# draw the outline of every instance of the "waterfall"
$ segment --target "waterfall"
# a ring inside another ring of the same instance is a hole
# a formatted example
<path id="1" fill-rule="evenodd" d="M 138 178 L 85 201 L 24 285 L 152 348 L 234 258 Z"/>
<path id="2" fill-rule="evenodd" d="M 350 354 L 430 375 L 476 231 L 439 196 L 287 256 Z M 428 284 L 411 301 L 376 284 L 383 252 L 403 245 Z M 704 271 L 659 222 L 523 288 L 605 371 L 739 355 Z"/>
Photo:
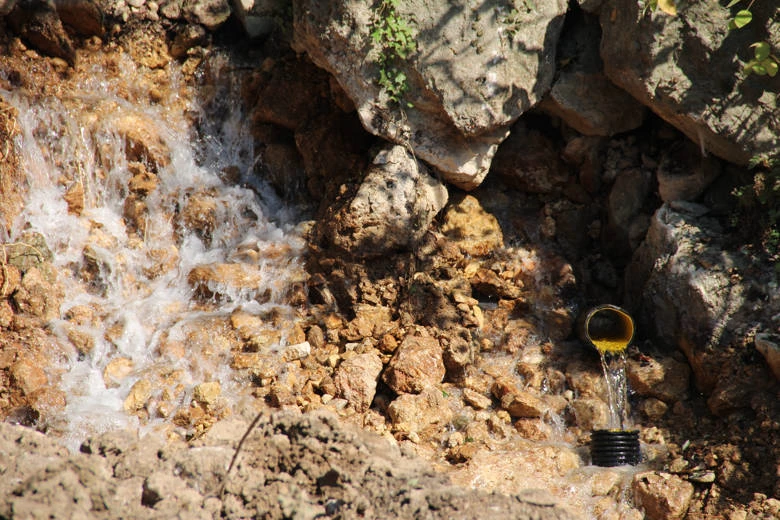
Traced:
<path id="1" fill-rule="evenodd" d="M 48 327 L 68 354 L 55 368 L 67 397 L 66 409 L 47 420 L 49 428 L 62 434 L 73 449 L 88 435 L 131 425 L 155 429 L 190 405 L 197 384 L 217 382 L 222 407 L 226 409 L 250 387 L 230 368 L 231 350 L 219 328 L 238 312 L 258 317 L 269 329 L 277 328 L 276 343 L 286 342 L 284 326 L 263 318 L 270 314 L 294 319 L 293 310 L 283 301 L 287 288 L 302 275 L 300 234 L 273 193 L 252 175 L 257 159 L 239 93 L 225 57 L 215 54 L 209 66 L 218 73 L 211 100 L 199 100 L 184 79 L 180 64 L 172 62 L 164 70 L 148 71 L 122 53 L 110 67 L 97 60 L 83 66 L 88 69 L 67 81 L 67 88 L 55 94 L 33 94 L 22 88 L 0 93 L 18 112 L 19 135 L 15 143 L 28 184 L 24 207 L 8 239 L 21 240 L 24 234 L 37 233 L 45 237 L 66 296 L 56 319 Z M 206 280 L 195 279 L 194 273 L 205 274 Z"/>

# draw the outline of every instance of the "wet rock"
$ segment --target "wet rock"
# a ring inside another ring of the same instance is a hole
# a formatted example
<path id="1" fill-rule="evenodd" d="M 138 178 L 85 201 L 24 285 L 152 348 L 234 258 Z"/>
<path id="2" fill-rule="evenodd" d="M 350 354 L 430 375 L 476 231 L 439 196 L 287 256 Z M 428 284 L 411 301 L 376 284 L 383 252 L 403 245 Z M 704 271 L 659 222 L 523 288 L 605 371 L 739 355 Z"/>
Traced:
<path id="1" fill-rule="evenodd" d="M 363 126 L 370 132 L 397 143 L 409 143 L 416 156 L 442 171 L 447 181 L 467 190 L 475 188 L 486 175 L 497 146 L 506 136 L 509 125 L 537 102 L 549 87 L 553 75 L 552 58 L 567 6 L 563 1 L 549 2 L 534 9 L 519 9 L 503 15 L 474 17 L 470 9 L 453 9 L 445 2 L 428 3 L 423 10 L 415 3 L 398 4 L 395 8 L 402 19 L 411 20 L 417 48 L 404 62 L 402 69 L 410 89 L 403 96 L 402 104 L 412 103 L 398 111 L 375 80 L 383 51 L 370 39 L 375 13 L 366 5 L 347 1 L 333 6 L 302 0 L 296 3 L 293 45 L 298 52 L 306 52 L 314 63 L 333 74 L 357 107 Z M 481 7 L 486 11 L 498 8 L 500 4 L 492 2 Z M 515 49 L 539 49 L 531 55 Z M 452 41 L 452 46 L 441 46 L 440 41 Z"/>
<path id="2" fill-rule="evenodd" d="M 537 418 L 542 417 L 548 412 L 549 407 L 544 400 L 530 392 L 520 389 L 515 382 L 508 378 L 499 378 L 492 385 L 491 392 L 500 402 L 501 408 L 507 411 L 512 417 L 519 418 Z"/>
<path id="3" fill-rule="evenodd" d="M 134 414 L 144 408 L 151 397 L 153 388 L 151 382 L 147 379 L 140 379 L 133 384 L 127 397 L 126 397 L 123 405 L 124 409 L 127 413 Z"/>
<path id="4" fill-rule="evenodd" d="M 777 92 L 780 87 L 780 76 L 759 79 L 753 76 L 747 81 L 734 81 L 740 76 L 742 65 L 735 57 L 753 57 L 749 47 L 753 42 L 767 39 L 772 49 L 780 46 L 780 32 L 774 6 L 767 4 L 751 8 L 753 22 L 738 32 L 728 30 L 728 24 L 734 13 L 722 6 L 706 6 L 702 4 L 686 6 L 678 16 L 668 16 L 659 11 L 646 16 L 643 6 L 632 0 L 619 0 L 600 13 L 603 32 L 600 49 L 606 75 L 615 83 L 685 134 L 702 149 L 734 163 L 746 164 L 750 157 L 775 150 L 778 142 L 778 126 L 763 123 L 777 111 L 773 96 L 764 96 L 765 92 Z M 696 51 L 669 54 L 694 40 L 698 46 Z"/>
<path id="5" fill-rule="evenodd" d="M 103 379 L 107 388 L 118 387 L 123 380 L 132 373 L 135 365 L 131 359 L 124 357 L 117 357 L 108 362 L 108 363 L 103 371 Z"/>
<path id="6" fill-rule="evenodd" d="M 359 412 L 364 412 L 368 410 L 374 398 L 378 379 L 383 367 L 382 361 L 376 353 L 364 353 L 345 360 L 339 365 L 333 378 L 336 387 L 337 395 L 347 400 L 354 409 Z"/>
<path id="7" fill-rule="evenodd" d="M 651 396 L 670 404 L 687 398 L 691 371 L 688 364 L 669 357 L 663 357 L 651 358 L 645 355 L 641 360 L 629 359 L 627 369 L 628 381 L 631 389 L 641 396 Z"/>
<path id="8" fill-rule="evenodd" d="M 610 427 L 610 417 L 609 406 L 602 399 L 582 397 L 574 400 L 570 403 L 571 408 L 574 414 L 577 425 L 585 431 Z"/>
<path id="9" fill-rule="evenodd" d="M 648 520 L 682 519 L 689 508 L 694 491 L 693 485 L 677 476 L 661 472 L 642 472 L 635 475 L 632 482 L 632 487 L 637 506 L 643 509 Z"/>
<path id="10" fill-rule="evenodd" d="M 48 384 L 48 379 L 43 369 L 44 367 L 34 360 L 28 357 L 21 357 L 11 366 L 10 371 L 12 380 L 22 391 L 25 395 L 29 395 Z"/>
<path id="11" fill-rule="evenodd" d="M 380 151 L 375 157 L 355 195 L 336 210 L 333 216 L 322 223 L 326 227 L 322 231 L 330 243 L 359 257 L 372 257 L 413 247 L 426 232 L 430 223 L 447 202 L 447 191 L 443 184 L 433 177 L 423 165 L 401 145 L 392 145 Z"/>
<path id="12" fill-rule="evenodd" d="M 40 268 L 32 267 L 25 272 L 21 280 L 19 288 L 13 295 L 13 299 L 19 310 L 46 321 L 50 321 L 59 318 L 59 306 L 64 296 L 63 289 L 57 281 L 57 276 L 54 267 L 49 264 L 42 264 Z"/>
<path id="13" fill-rule="evenodd" d="M 499 248 L 503 247 L 503 234 L 496 217 L 485 211 L 477 199 L 469 194 L 457 199 L 455 199 L 449 204 L 444 213 L 442 219 L 441 231 L 447 238 L 458 245 L 464 254 L 478 257 L 487 255 Z"/>
<path id="14" fill-rule="evenodd" d="M 442 391 L 435 387 L 425 387 L 419 394 L 401 394 L 389 404 L 387 412 L 392 423 L 394 431 L 406 433 L 418 432 L 433 424 L 445 424 L 452 419 L 453 413 Z"/>
<path id="15" fill-rule="evenodd" d="M 196 385 L 193 390 L 193 399 L 197 402 L 207 407 L 215 407 L 219 402 L 222 390 L 221 389 L 221 384 L 217 381 L 210 381 Z"/>
<path id="16" fill-rule="evenodd" d="M 266 320 L 259 316 L 245 312 L 238 311 L 231 314 L 230 321 L 231 325 L 236 331 L 239 337 L 243 340 L 246 350 L 257 352 L 264 352 L 281 342 L 281 331 L 279 330 Z"/>
<path id="17" fill-rule="evenodd" d="M 188 274 L 187 280 L 200 298 L 224 297 L 235 298 L 240 294 L 252 294 L 262 300 L 263 294 L 261 288 L 264 278 L 259 266 L 240 263 L 215 263 L 194 267 Z"/>
<path id="18" fill-rule="evenodd" d="M 484 395 L 469 388 L 463 388 L 463 396 L 464 402 L 473 408 L 477 410 L 482 410 L 490 408 L 492 405 L 492 401 L 489 397 Z"/>
<path id="19" fill-rule="evenodd" d="M 433 387 L 441 382 L 445 374 L 445 368 L 442 356 L 442 347 L 437 339 L 429 337 L 407 336 L 396 351 L 383 375 L 383 379 L 394 392 L 401 393 L 420 393 L 426 388 Z"/>
<path id="20" fill-rule="evenodd" d="M 156 190 L 159 183 L 159 179 L 157 175 L 149 171 L 144 163 L 135 161 L 128 164 L 128 170 L 132 177 L 128 182 L 128 189 L 133 193 L 143 197 Z"/>
<path id="21" fill-rule="evenodd" d="M 153 173 L 166 166 L 170 163 L 170 151 L 162 139 L 154 123 L 141 115 L 127 112 L 118 114 L 111 119 L 112 129 L 125 139 L 125 151 L 128 161 L 141 162 L 148 166 Z"/>
<path id="22" fill-rule="evenodd" d="M 217 225 L 217 219 L 220 213 L 219 201 L 213 196 L 207 193 L 195 193 L 188 197 L 181 211 L 180 216 L 182 226 L 188 230 L 194 231 L 201 237 L 208 240 Z"/>

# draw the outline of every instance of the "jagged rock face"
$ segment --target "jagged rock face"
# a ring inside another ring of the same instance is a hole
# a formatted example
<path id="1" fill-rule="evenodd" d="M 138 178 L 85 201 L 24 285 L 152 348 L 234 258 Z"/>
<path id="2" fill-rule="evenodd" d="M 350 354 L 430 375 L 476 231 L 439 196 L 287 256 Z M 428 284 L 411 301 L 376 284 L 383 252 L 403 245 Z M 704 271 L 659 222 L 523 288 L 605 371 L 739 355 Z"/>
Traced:
<path id="1" fill-rule="evenodd" d="M 363 124 L 372 133 L 398 143 L 409 143 L 418 157 L 442 171 L 446 180 L 464 189 L 473 189 L 484 179 L 498 145 L 508 134 L 509 126 L 524 112 L 536 104 L 547 91 L 553 79 L 556 45 L 568 4 L 562 0 L 539 3 L 533 10 L 521 5 L 510 11 L 503 2 L 488 1 L 471 8 L 467 3 L 407 1 L 396 7 L 399 16 L 410 21 L 417 48 L 400 66 L 407 78 L 409 89 L 397 107 L 377 83 L 381 68 L 381 49 L 371 38 L 372 27 L 382 15 L 363 2 L 346 1 L 325 3 L 301 0 L 294 3 L 294 47 L 300 52 L 306 52 L 315 63 L 333 74 L 355 104 Z"/>
<path id="2" fill-rule="evenodd" d="M 780 88 L 780 77 L 744 75 L 740 61 L 745 62 L 752 58 L 751 43 L 766 40 L 776 49 L 780 43 L 780 20 L 772 14 L 776 8 L 774 2 L 757 2 L 752 8 L 754 20 L 742 29 L 728 31 L 730 11 L 713 2 L 690 3 L 680 10 L 681 16 L 672 17 L 660 12 L 644 14 L 643 9 L 636 0 L 613 0 L 601 7 L 602 38 L 601 51 L 606 75 L 615 83 L 683 132 L 701 148 L 731 162 L 744 165 L 752 155 L 776 151 L 780 142 L 780 122 L 776 116 L 777 111 L 775 94 Z"/>

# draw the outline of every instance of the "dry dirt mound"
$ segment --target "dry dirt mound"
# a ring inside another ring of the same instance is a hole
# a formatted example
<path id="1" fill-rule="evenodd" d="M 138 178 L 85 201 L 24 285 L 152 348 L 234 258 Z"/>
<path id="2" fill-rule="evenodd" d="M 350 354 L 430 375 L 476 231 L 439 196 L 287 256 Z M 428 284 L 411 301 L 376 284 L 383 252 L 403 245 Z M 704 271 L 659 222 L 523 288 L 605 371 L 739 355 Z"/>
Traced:
<path id="1" fill-rule="evenodd" d="M 85 442 L 80 453 L 70 453 L 54 439 L 24 427 L 0 423 L 0 518 L 296 518 L 370 518 L 461 519 L 472 518 L 553 520 L 570 517 L 540 493 L 511 497 L 456 488 L 422 461 L 380 437 L 342 425 L 333 414 L 319 412 L 302 415 L 282 412 L 261 418 L 247 438 L 230 474 L 225 477 L 236 447 L 249 424 L 237 418 L 218 423 L 194 445 L 169 444 L 151 434 L 141 438 L 127 432 L 114 432 Z"/>

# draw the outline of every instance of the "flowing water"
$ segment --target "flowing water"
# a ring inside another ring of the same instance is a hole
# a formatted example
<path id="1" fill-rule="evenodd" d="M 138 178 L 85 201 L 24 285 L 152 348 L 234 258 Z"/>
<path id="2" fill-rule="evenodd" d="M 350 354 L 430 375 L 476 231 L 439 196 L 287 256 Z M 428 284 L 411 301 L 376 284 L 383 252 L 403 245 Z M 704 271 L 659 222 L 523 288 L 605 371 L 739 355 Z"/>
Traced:
<path id="1" fill-rule="evenodd" d="M 628 424 L 629 411 L 626 364 L 628 359 L 624 350 L 617 353 L 600 352 L 601 363 L 606 382 L 609 411 L 609 421 L 607 425 L 604 425 L 604 429 L 615 430 L 625 430 Z"/>
<path id="2" fill-rule="evenodd" d="M 185 86 L 178 65 L 168 65 L 163 86 L 143 82 L 144 75 L 126 54 L 110 67 L 95 63 L 64 95 L 32 95 L 23 89 L 1 93 L 17 110 L 21 132 L 16 144 L 29 185 L 23 211 L 7 241 L 22 240 L 32 232 L 42 235 L 53 254 L 65 295 L 60 316 L 50 327 L 63 343 L 76 343 L 61 364 L 62 386 L 68 397 L 64 413 L 50 420 L 50 427 L 64 434 L 73 448 L 88 434 L 141 423 L 152 428 L 189 405 L 195 385 L 218 382 L 222 397 L 235 401 L 245 383 L 232 377 L 226 348 L 219 347 L 218 324 L 239 310 L 253 316 L 292 315 L 292 309 L 282 303 L 285 290 L 302 273 L 298 254 L 303 244 L 280 204 L 252 175 L 256 158 L 237 92 L 230 92 L 231 76 L 226 72 L 214 87 L 215 97 L 202 105 Z M 252 283 L 234 283 L 218 277 L 194 286 L 191 273 L 199 266 L 215 266 Z M 130 400 L 143 397 L 148 417 Z M 228 70 L 216 60 L 212 65 L 213 70 Z M 285 340 L 283 331 L 275 336 L 281 345 Z M 195 131 L 194 122 L 201 121 L 201 133 Z M 196 288 L 211 297 L 199 297 Z"/>

